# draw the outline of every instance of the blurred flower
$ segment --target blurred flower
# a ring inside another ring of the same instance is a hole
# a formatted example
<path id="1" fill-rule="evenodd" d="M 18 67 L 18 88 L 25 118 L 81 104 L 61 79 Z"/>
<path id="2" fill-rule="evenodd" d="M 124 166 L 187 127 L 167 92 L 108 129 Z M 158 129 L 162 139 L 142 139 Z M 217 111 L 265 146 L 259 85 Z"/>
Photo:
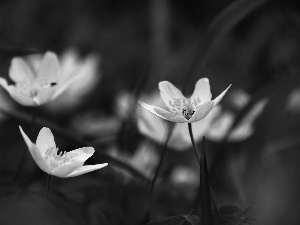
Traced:
<path id="1" fill-rule="evenodd" d="M 300 111 L 300 89 L 299 87 L 295 89 L 291 91 L 291 92 L 288 97 L 286 106 L 287 110 L 288 110 L 295 113 L 299 113 Z"/>
<path id="2" fill-rule="evenodd" d="M 166 121 L 147 111 L 139 109 L 137 113 L 137 125 L 140 133 L 153 140 L 161 144 L 163 144 L 165 140 L 165 137 L 168 127 L 167 121 Z M 168 146 L 178 151 L 185 150 L 193 145 L 190 139 L 188 128 L 184 123 L 176 123 L 175 125 L 168 143 Z M 211 112 L 208 116 L 201 120 L 193 123 L 193 130 L 194 138 L 196 142 L 201 140 L 203 136 L 207 133 L 212 123 L 222 108 L 218 105 L 213 108 Z M 147 97 L 147 101 L 160 107 L 164 107 L 161 99 L 157 93 L 156 93 L 150 97 Z"/>
<path id="3" fill-rule="evenodd" d="M 115 111 L 118 116 L 123 119 L 128 119 L 131 115 L 133 107 L 136 107 L 136 100 L 135 96 L 131 93 L 127 91 L 122 91 L 118 93 L 116 97 L 115 107 Z M 135 108 L 133 111 L 135 112 Z"/>
<path id="4" fill-rule="evenodd" d="M 79 105 L 82 100 L 89 94 L 91 93 L 98 83 L 101 78 L 98 73 L 98 68 L 100 61 L 100 57 L 95 53 L 87 55 L 85 58 L 81 59 L 77 50 L 70 48 L 63 52 L 60 58 L 60 64 L 61 82 L 66 84 L 69 80 L 73 80 L 68 86 L 61 94 L 59 98 L 57 98 L 49 104 L 47 104 L 47 108 L 56 112 L 70 110 Z"/>
<path id="5" fill-rule="evenodd" d="M 233 112 L 227 111 L 220 112 L 219 116 L 215 120 L 212 124 L 206 135 L 206 138 L 215 141 L 223 141 L 228 135 L 228 141 L 243 141 L 254 133 L 254 122 L 259 115 L 261 114 L 267 103 L 269 99 L 265 98 L 255 103 L 251 109 L 247 112 L 241 120 L 239 124 L 232 130 L 230 130 L 235 120 L 236 116 Z"/>
<path id="6" fill-rule="evenodd" d="M 212 94 L 211 96 L 209 81 L 207 78 L 202 78 L 197 81 L 194 92 L 190 98 L 187 98 L 183 96 L 182 92 L 169 82 L 167 81 L 163 81 L 159 83 L 160 94 L 162 99 L 166 105 L 169 109 L 169 111 L 155 106 L 149 105 L 143 102 L 139 101 L 139 104 L 147 110 L 160 117 L 171 122 L 184 123 L 184 122 L 191 123 L 198 121 L 206 117 L 209 113 L 221 100 L 226 93 L 230 86 L 217 97 L 213 100 L 211 100 Z"/>
<path id="7" fill-rule="evenodd" d="M 41 129 L 38 136 L 35 144 L 32 143 L 28 137 L 24 132 L 21 127 L 19 127 L 24 140 L 33 158 L 41 170 L 51 175 L 64 178 L 67 177 L 72 177 L 76 176 L 96 170 L 107 166 L 107 163 L 94 165 L 89 165 L 83 166 L 84 162 L 93 155 L 94 151 L 93 147 L 85 147 L 81 148 L 68 152 L 63 152 L 57 155 L 58 149 L 55 144 L 54 137 L 50 129 L 45 127 Z"/>
<path id="8" fill-rule="evenodd" d="M 135 169 L 142 173 L 143 174 L 148 177 L 151 176 L 158 163 L 159 159 L 159 155 L 158 154 L 155 150 L 153 145 L 149 145 L 149 142 L 142 141 L 138 146 L 134 154 L 133 155 L 129 155 L 120 151 L 115 148 L 109 149 L 108 154 L 116 158 L 121 161 L 130 165 Z"/>
<path id="9" fill-rule="evenodd" d="M 16 57 L 12 59 L 11 65 L 9 71 L 9 77 L 16 83 L 13 85 L 8 85 L 6 79 L 0 78 L 0 85 L 8 91 L 11 97 L 19 103 L 26 106 L 31 106 L 40 105 L 44 104 L 57 97 L 66 87 L 72 80 L 65 80 L 61 79 L 60 75 L 60 71 L 59 64 L 56 54 L 50 52 L 46 52 L 43 56 L 39 55 L 32 55 L 25 57 Z"/>

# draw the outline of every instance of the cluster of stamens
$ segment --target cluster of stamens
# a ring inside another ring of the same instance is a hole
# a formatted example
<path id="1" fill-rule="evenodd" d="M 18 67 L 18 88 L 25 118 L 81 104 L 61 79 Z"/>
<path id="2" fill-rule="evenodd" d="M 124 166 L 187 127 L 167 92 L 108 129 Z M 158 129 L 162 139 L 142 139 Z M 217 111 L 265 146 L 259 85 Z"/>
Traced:
<path id="1" fill-rule="evenodd" d="M 173 103 L 170 99 L 169 102 L 169 106 L 171 106 L 170 110 L 175 114 L 178 115 L 182 116 L 188 120 L 192 117 L 194 113 L 198 108 L 199 106 L 201 101 L 200 98 L 196 99 L 192 102 L 190 98 L 173 98 Z"/>
<path id="2" fill-rule="evenodd" d="M 60 152 L 58 155 L 58 148 L 57 148 L 52 147 L 47 150 L 46 150 L 44 158 L 49 166 L 50 166 L 51 170 L 52 170 L 65 163 L 72 161 L 73 158 L 79 155 L 75 153 L 65 152 Z"/>

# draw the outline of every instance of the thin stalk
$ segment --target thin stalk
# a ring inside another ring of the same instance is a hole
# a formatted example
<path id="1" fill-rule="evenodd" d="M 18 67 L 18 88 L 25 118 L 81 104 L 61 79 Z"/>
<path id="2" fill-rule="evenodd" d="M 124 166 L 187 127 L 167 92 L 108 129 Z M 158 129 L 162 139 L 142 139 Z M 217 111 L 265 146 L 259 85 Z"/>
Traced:
<path id="1" fill-rule="evenodd" d="M 196 157 L 198 161 L 198 162 L 200 166 L 200 157 L 199 152 L 195 143 L 192 130 L 192 124 L 190 123 L 188 123 L 188 127 L 190 136 L 194 151 L 196 155 Z"/>
<path id="2" fill-rule="evenodd" d="M 154 176 L 150 184 L 149 190 L 148 193 L 148 197 L 150 197 L 152 195 L 153 189 L 159 173 L 164 159 L 165 155 L 167 151 L 167 146 L 172 133 L 174 127 L 174 123 L 170 124 L 172 125 L 168 124 L 167 132 L 165 134 L 165 140 L 162 152 L 160 159 L 160 160 L 156 169 L 155 172 Z"/>
<path id="3" fill-rule="evenodd" d="M 190 136 L 194 151 L 196 155 L 199 165 L 199 167 L 201 163 L 200 158 L 199 152 L 194 140 L 192 129 L 192 124 L 190 123 L 188 123 L 188 127 Z M 212 204 L 218 216 L 220 217 L 220 213 L 219 213 L 218 209 L 213 192 L 210 186 L 210 195 Z M 200 191 L 199 194 L 197 198 L 199 200 L 201 195 Z M 203 136 L 203 145 L 204 143 L 205 139 Z M 205 163 L 206 165 L 206 160 Z"/>
<path id="4" fill-rule="evenodd" d="M 52 175 L 48 174 L 47 179 L 47 188 L 45 197 L 44 201 L 48 201 L 47 200 L 50 194 L 51 188 L 52 179 Z"/>

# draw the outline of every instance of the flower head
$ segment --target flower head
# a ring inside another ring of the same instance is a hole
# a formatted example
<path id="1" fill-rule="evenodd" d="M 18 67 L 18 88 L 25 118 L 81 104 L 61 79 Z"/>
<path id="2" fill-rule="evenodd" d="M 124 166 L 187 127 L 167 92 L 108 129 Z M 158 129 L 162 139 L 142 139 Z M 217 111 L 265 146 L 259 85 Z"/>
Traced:
<path id="1" fill-rule="evenodd" d="M 6 79 L 0 78 L 0 85 L 9 92 L 10 96 L 19 103 L 26 106 L 32 106 L 41 105 L 48 102 L 58 96 L 66 87 L 71 81 L 71 80 L 61 82 L 59 63 L 56 55 L 52 52 L 47 52 L 42 56 L 39 54 L 32 55 L 25 57 L 16 57 L 12 59 L 11 65 L 9 69 L 9 78 L 16 84 L 8 85 Z"/>
<path id="2" fill-rule="evenodd" d="M 161 144 L 165 144 L 165 137 L 167 132 L 169 128 L 167 121 L 139 107 L 137 110 L 137 126 L 140 133 L 152 140 Z M 182 151 L 186 150 L 192 146 L 189 133 L 188 128 L 185 123 L 176 123 L 173 130 L 168 143 L 168 147 L 178 151 Z M 193 131 L 194 139 L 196 142 L 200 141 L 207 133 L 214 121 L 218 116 L 221 110 L 221 106 L 218 105 L 212 109 L 212 111 L 205 118 L 199 121 L 193 123 L 194 133 Z M 152 95 L 146 96 L 147 102 L 158 106 L 164 108 L 166 108 L 159 95 L 158 91 Z"/>
<path id="3" fill-rule="evenodd" d="M 206 117 L 209 113 L 221 100 L 226 93 L 230 86 L 217 97 L 213 100 L 211 100 L 212 94 L 211 96 L 209 81 L 207 78 L 202 78 L 197 81 L 194 92 L 190 98 L 184 97 L 181 91 L 168 81 L 163 81 L 159 83 L 159 86 L 161 98 L 169 110 L 162 109 L 162 108 L 146 104 L 146 103 L 139 101 L 139 104 L 146 109 L 156 115 L 166 120 L 173 122 L 182 123 L 186 122 L 191 123 L 198 121 Z"/>
<path id="4" fill-rule="evenodd" d="M 96 170 L 107 166 L 107 163 L 102 164 L 90 165 L 83 166 L 84 162 L 93 155 L 94 151 L 93 147 L 85 147 L 81 148 L 68 152 L 63 152 L 58 155 L 58 149 L 55 144 L 54 137 L 50 129 L 45 127 L 41 129 L 38 136 L 35 144 L 32 143 L 28 137 L 24 132 L 21 127 L 19 127 L 24 140 L 33 158 L 41 170 L 51 175 L 64 178 L 67 177 L 72 177 L 76 176 Z"/>

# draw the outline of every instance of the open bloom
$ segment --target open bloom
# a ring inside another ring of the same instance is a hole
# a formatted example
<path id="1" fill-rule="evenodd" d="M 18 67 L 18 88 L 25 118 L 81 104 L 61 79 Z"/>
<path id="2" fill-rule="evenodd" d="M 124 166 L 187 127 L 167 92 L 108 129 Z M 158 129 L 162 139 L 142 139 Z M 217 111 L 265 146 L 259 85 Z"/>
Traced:
<path id="1" fill-rule="evenodd" d="M 146 109 L 156 115 L 166 120 L 173 122 L 182 123 L 186 122 L 191 123 L 198 121 L 206 117 L 209 113 L 221 100 L 226 93 L 230 86 L 217 97 L 213 100 L 211 100 L 212 95 L 210 89 L 209 80 L 206 78 L 202 78 L 197 81 L 194 92 L 190 98 L 184 97 L 181 91 L 168 81 L 163 81 L 159 83 L 160 94 L 163 101 L 169 109 L 169 111 L 155 106 L 149 105 L 143 102 L 139 101 L 139 104 Z"/>
<path id="2" fill-rule="evenodd" d="M 166 136 L 167 131 L 169 126 L 167 121 L 139 107 L 137 110 L 137 126 L 140 133 L 158 143 L 164 144 Z M 182 151 L 186 150 L 192 146 L 192 144 L 189 133 L 188 128 L 185 123 L 176 123 L 173 130 L 168 142 L 168 146 L 173 149 L 178 151 Z M 200 141 L 207 133 L 214 121 L 218 116 L 221 110 L 221 106 L 218 105 L 212 109 L 212 110 L 207 116 L 207 117 L 199 121 L 193 123 L 194 133 L 193 131 L 194 139 L 196 142 Z M 146 96 L 147 102 L 158 106 L 164 108 L 166 108 L 160 97 L 158 92 L 156 92 L 152 95 Z"/>
<path id="3" fill-rule="evenodd" d="M 93 155 L 94 151 L 93 147 L 85 147 L 81 148 L 68 152 L 63 152 L 58 155 L 58 149 L 55 144 L 54 137 L 50 129 L 45 127 L 41 129 L 38 136 L 35 144 L 32 143 L 28 137 L 24 132 L 21 127 L 19 127 L 22 135 L 27 146 L 33 158 L 41 170 L 51 175 L 64 178 L 67 177 L 72 177 L 76 176 L 96 170 L 107 166 L 107 163 L 102 164 L 90 165 L 83 166 L 84 162 Z"/>
<path id="4" fill-rule="evenodd" d="M 24 57 L 16 57 L 12 59 L 11 65 L 9 69 L 9 78 L 16 84 L 8 85 L 6 79 L 0 78 L 0 84 L 3 88 L 7 90 L 11 97 L 19 103 L 26 106 L 32 106 L 41 105 L 48 102 L 53 99 L 57 97 L 66 87 L 72 80 L 61 80 L 59 63 L 56 55 L 52 52 L 46 52 L 43 56 L 39 54 L 36 54 Z"/>

